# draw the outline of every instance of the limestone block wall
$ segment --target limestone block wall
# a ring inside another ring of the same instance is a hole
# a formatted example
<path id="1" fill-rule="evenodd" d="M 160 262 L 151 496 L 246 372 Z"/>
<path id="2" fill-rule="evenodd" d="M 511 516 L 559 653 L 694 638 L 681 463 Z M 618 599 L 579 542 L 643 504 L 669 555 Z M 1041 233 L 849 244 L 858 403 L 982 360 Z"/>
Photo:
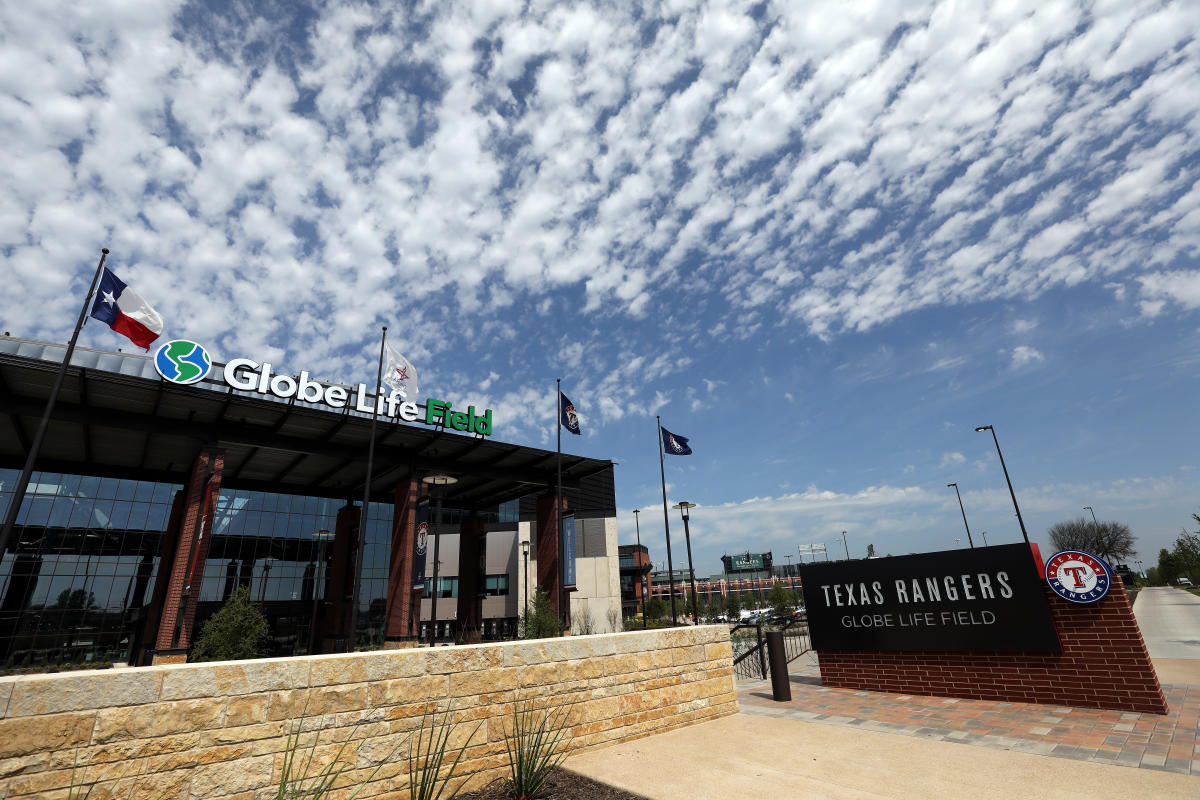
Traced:
<path id="1" fill-rule="evenodd" d="M 467 746 L 460 768 L 470 790 L 503 776 L 508 768 L 503 739 L 515 702 L 528 699 L 540 705 L 567 706 L 571 715 L 570 751 L 590 749 L 730 714 L 737 710 L 730 644 L 725 626 L 698 627 L 480 645 L 203 664 L 188 664 L 0 678 L 0 797 L 66 799 L 69 785 L 93 789 L 91 797 L 127 796 L 134 781 L 144 784 L 136 797 L 206 798 L 272 798 L 283 763 L 288 728 L 302 718 L 306 745 L 319 734 L 314 764 L 328 762 L 345 739 L 357 740 L 342 785 L 358 785 L 381 761 L 384 766 L 358 797 L 407 798 L 408 738 L 426 712 L 449 708 L 460 725 L 451 744 Z"/>

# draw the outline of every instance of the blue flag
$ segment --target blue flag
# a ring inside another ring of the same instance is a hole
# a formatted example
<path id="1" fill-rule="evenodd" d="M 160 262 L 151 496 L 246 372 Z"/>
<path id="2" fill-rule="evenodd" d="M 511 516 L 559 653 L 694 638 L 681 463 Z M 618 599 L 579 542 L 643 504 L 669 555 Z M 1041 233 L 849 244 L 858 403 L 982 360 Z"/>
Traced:
<path id="1" fill-rule="evenodd" d="M 560 424 L 570 432 L 577 435 L 581 435 L 579 419 L 577 415 L 575 407 L 560 389 Z"/>
<path id="2" fill-rule="evenodd" d="M 660 427 L 663 441 L 664 452 L 668 454 L 679 455 L 688 455 L 692 454 L 692 450 L 688 444 L 689 440 L 688 438 L 673 434 L 666 429 Z"/>

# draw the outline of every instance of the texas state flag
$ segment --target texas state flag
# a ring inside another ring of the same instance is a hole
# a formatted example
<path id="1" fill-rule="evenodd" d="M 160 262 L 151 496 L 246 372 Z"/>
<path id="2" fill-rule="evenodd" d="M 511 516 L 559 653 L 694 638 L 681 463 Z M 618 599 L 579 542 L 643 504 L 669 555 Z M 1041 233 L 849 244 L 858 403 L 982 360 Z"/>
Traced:
<path id="1" fill-rule="evenodd" d="M 150 345 L 161 333 L 164 326 L 162 316 L 151 307 L 136 291 L 129 287 L 105 267 L 91 312 L 91 316 L 103 322 L 116 332 L 125 336 L 138 346 L 148 350 Z"/>

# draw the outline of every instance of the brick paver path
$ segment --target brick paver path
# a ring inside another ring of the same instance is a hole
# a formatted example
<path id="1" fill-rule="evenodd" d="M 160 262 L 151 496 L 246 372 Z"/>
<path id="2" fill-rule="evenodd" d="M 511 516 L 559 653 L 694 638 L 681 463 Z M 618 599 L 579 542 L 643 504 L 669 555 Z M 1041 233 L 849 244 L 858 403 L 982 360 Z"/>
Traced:
<path id="1" fill-rule="evenodd" d="M 1200 686 L 1164 685 L 1170 713 L 1160 715 L 1008 702 L 999 702 L 907 695 L 821 687 L 816 664 L 802 665 L 804 657 L 792 665 L 791 683 L 792 701 L 784 703 L 772 701 L 770 681 L 739 681 L 739 706 L 743 713 L 794 718 L 814 722 L 1089 761 L 1200 775 Z"/>

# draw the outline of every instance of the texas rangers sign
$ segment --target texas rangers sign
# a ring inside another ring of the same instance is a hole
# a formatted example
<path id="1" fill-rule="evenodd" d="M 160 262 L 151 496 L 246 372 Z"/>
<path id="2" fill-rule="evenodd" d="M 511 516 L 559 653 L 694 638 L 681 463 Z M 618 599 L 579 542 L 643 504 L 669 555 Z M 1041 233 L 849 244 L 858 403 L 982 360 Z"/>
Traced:
<path id="1" fill-rule="evenodd" d="M 1098 557 L 1083 551 L 1073 550 L 1064 550 L 1053 555 L 1046 564 L 1046 580 L 1054 592 L 1064 599 L 1074 603 L 1087 604 L 1100 601 L 1108 594 L 1112 583 L 1112 573 L 1107 563 Z"/>

